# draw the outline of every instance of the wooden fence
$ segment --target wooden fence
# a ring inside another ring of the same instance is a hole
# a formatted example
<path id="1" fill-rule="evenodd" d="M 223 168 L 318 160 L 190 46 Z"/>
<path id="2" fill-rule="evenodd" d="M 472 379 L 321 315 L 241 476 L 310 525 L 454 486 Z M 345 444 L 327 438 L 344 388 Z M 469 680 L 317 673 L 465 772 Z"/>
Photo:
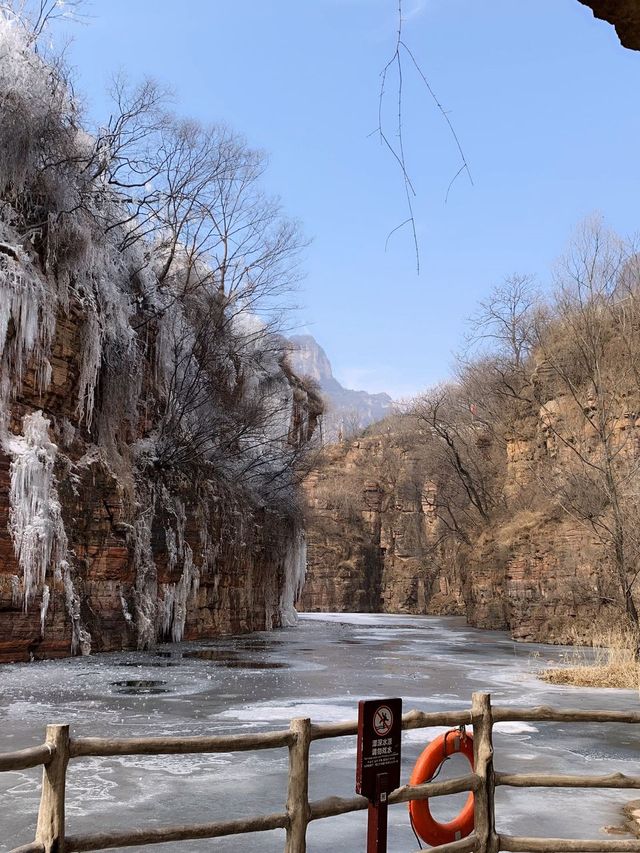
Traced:
<path id="1" fill-rule="evenodd" d="M 285 853 L 305 853 L 307 825 L 312 821 L 366 809 L 367 801 L 361 797 L 344 798 L 332 797 L 313 802 L 308 799 L 309 760 L 310 744 L 316 740 L 356 735 L 357 722 L 314 726 L 309 719 L 294 719 L 288 730 L 258 734 L 212 737 L 183 737 L 119 739 L 70 737 L 68 725 L 48 725 L 45 745 L 0 755 L 0 771 L 17 771 L 42 765 L 44 770 L 35 841 L 14 849 L 11 853 L 77 853 L 151 844 L 211 838 L 278 829 L 286 830 Z M 67 764 L 75 758 L 93 756 L 200 754 L 280 748 L 289 749 L 288 797 L 284 812 L 205 824 L 112 830 L 93 834 L 67 835 L 65 829 L 65 793 Z M 403 716 L 403 730 L 440 726 L 474 726 L 474 772 L 456 779 L 397 788 L 389 797 L 390 805 L 473 790 L 475 796 L 475 829 L 470 837 L 434 848 L 439 853 L 497 853 L 504 850 L 525 853 L 601 853 L 640 853 L 640 840 L 574 840 L 509 836 L 495 831 L 495 786 L 565 788 L 640 789 L 640 777 L 617 774 L 594 776 L 514 774 L 494 771 L 493 761 L 492 726 L 498 722 L 640 723 L 640 713 L 548 708 L 492 707 L 489 694 L 474 693 L 471 709 L 428 713 L 413 710 Z"/>

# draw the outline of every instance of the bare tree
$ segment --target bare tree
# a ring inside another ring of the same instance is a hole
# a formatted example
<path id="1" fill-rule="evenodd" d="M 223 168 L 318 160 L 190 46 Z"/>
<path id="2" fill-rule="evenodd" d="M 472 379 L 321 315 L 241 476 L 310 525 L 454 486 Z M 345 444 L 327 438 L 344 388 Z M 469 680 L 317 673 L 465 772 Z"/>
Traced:
<path id="1" fill-rule="evenodd" d="M 554 323 L 540 329 L 540 352 L 544 357 L 549 375 L 546 384 L 537 385 L 537 394 L 549 439 L 547 447 L 553 459 L 550 484 L 561 507 L 590 531 L 603 548 L 606 563 L 610 567 L 629 619 L 640 635 L 640 620 L 634 594 L 640 568 L 640 495 L 637 484 L 640 473 L 640 451 L 634 428 L 640 405 L 640 386 L 637 381 L 640 364 L 640 349 L 630 333 L 640 322 L 638 307 L 639 280 L 631 249 L 595 221 L 584 225 L 559 269 Z"/>
<path id="2" fill-rule="evenodd" d="M 488 297 L 480 302 L 477 309 L 470 319 L 467 340 L 468 349 L 476 353 L 488 349 L 492 358 L 508 367 L 514 372 L 522 373 L 535 342 L 536 317 L 540 299 L 533 277 L 529 275 L 513 274 L 492 289 Z"/>
<path id="3" fill-rule="evenodd" d="M 412 411 L 422 430 L 423 439 L 428 445 L 430 479 L 436 483 L 435 504 L 438 517 L 447 530 L 467 543 L 472 530 L 487 522 L 497 500 L 495 485 L 498 469 L 494 448 L 483 424 L 475 420 L 463 390 L 458 386 L 451 384 L 437 387 L 417 400 Z"/>
<path id="4" fill-rule="evenodd" d="M 62 19 L 69 20 L 76 20 L 81 19 L 81 8 L 85 5 L 83 0 L 41 0 L 4 0 L 0 4 L 0 13 L 11 16 L 12 19 L 28 33 L 29 42 L 33 44 L 36 50 L 43 34 L 51 25 L 55 21 Z"/>

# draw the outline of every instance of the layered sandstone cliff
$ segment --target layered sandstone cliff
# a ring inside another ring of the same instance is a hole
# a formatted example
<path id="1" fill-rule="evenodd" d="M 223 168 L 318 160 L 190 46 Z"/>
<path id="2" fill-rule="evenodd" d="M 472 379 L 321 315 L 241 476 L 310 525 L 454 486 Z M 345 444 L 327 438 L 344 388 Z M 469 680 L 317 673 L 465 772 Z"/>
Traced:
<path id="1" fill-rule="evenodd" d="M 59 69 L 46 66 L 20 18 L 0 17 L 0 96 L 4 120 L 0 138 L 0 662 L 147 646 L 156 642 L 275 627 L 294 618 L 293 603 L 305 569 L 304 535 L 296 491 L 296 473 L 322 408 L 319 399 L 293 374 L 286 361 L 286 342 L 253 313 L 261 292 L 276 293 L 292 231 L 254 188 L 256 157 L 224 129 L 204 130 L 158 111 L 153 88 L 141 87 L 116 121 L 93 136 L 79 126 L 77 109 Z M 233 256 L 235 238 L 218 229 L 228 202 L 252 235 Z M 278 253 L 269 267 L 267 248 L 278 233 Z"/>
<path id="2" fill-rule="evenodd" d="M 438 510 L 438 485 L 431 479 L 429 445 L 411 417 L 400 417 L 376 426 L 361 437 L 327 450 L 324 465 L 306 482 L 310 508 L 308 527 L 308 572 L 298 608 L 313 611 L 360 611 L 443 615 L 464 614 L 473 627 L 508 630 L 517 641 L 569 643 L 590 639 L 594 624 L 620 620 L 620 594 L 605 563 L 602 543 L 578 520 L 564 513 L 540 479 L 550 459 L 561 462 L 573 450 L 560 446 L 549 428 L 550 413 L 558 419 L 570 405 L 562 397 L 547 400 L 537 419 L 529 419 L 517 437 L 511 437 L 504 448 L 503 500 L 487 522 L 474 528 L 467 542 L 453 542 Z M 640 430 L 640 421 L 629 424 L 627 420 L 620 423 L 620 445 L 626 445 L 629 429 Z"/>
<path id="3" fill-rule="evenodd" d="M 298 607 L 309 611 L 425 613 L 459 614 L 464 612 L 461 578 L 454 552 L 445 564 L 441 561 L 438 527 L 432 506 L 433 485 L 429 482 L 420 448 L 412 445 L 410 432 L 404 431 L 400 420 L 395 422 L 400 428 L 385 428 L 327 449 L 319 471 L 314 472 L 306 482 L 308 504 L 307 546 L 308 564 L 306 580 Z"/>

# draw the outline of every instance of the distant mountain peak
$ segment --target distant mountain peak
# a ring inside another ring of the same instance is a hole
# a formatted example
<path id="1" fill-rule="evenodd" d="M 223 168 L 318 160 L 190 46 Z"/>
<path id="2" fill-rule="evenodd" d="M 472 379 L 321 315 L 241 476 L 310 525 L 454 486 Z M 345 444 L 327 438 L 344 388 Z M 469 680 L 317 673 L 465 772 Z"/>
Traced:
<path id="1" fill-rule="evenodd" d="M 330 361 L 325 351 L 312 335 L 291 335 L 292 350 L 289 357 L 292 368 L 298 375 L 310 377 L 318 383 L 326 404 L 326 411 L 323 419 L 325 440 L 329 442 L 337 440 L 341 434 L 345 436 L 358 431 L 375 422 L 383 419 L 393 412 L 393 399 L 385 392 L 373 394 L 362 390 L 347 389 L 334 377 Z"/>
<path id="2" fill-rule="evenodd" d="M 290 360 L 296 373 L 310 377 L 320 384 L 327 380 L 334 379 L 331 364 L 325 351 L 312 335 L 293 335 L 288 339 L 295 345 Z"/>

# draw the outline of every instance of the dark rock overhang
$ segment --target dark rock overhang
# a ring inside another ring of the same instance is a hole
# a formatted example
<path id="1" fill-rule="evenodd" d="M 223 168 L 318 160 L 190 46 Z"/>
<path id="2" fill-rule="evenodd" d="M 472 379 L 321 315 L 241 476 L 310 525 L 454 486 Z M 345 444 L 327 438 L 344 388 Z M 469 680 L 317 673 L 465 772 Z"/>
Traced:
<path id="1" fill-rule="evenodd" d="M 640 51 L 640 0 L 579 0 L 591 9 L 596 17 L 613 24 L 622 45 L 627 48 Z"/>

